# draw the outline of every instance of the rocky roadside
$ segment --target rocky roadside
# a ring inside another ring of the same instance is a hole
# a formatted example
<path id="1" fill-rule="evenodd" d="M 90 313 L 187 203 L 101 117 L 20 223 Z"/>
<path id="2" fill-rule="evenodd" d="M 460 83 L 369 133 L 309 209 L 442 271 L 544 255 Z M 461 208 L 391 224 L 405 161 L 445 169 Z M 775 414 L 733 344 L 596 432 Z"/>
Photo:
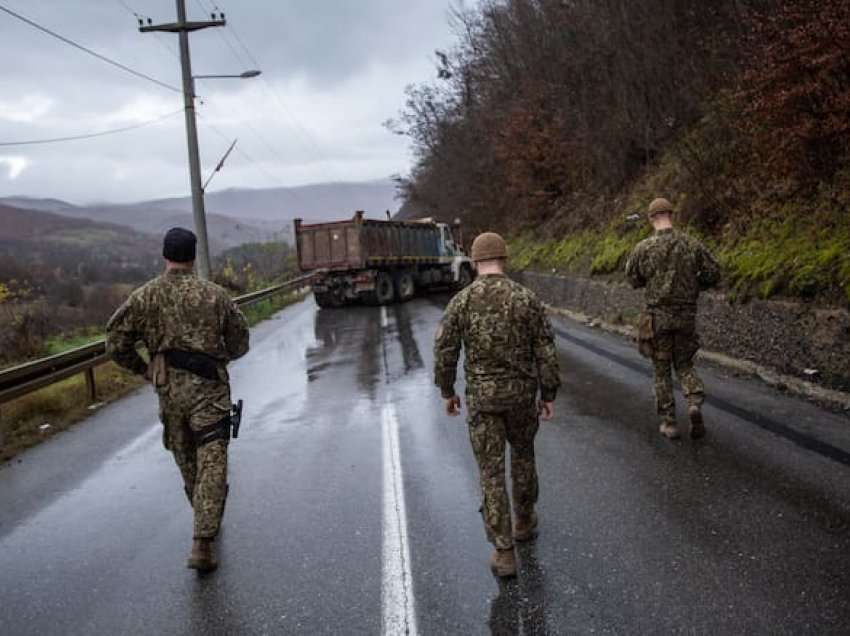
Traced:
<path id="1" fill-rule="evenodd" d="M 737 372 L 756 377 L 778 389 L 800 395 L 834 409 L 850 412 L 850 312 L 840 308 L 825 308 L 794 301 L 752 300 L 745 303 L 731 302 L 722 293 L 708 293 L 701 296 L 698 322 L 703 348 L 699 358 Z M 554 313 L 633 339 L 635 335 L 635 321 L 643 305 L 642 293 L 623 284 L 578 277 L 524 271 L 511 273 L 514 279 L 535 291 Z"/>

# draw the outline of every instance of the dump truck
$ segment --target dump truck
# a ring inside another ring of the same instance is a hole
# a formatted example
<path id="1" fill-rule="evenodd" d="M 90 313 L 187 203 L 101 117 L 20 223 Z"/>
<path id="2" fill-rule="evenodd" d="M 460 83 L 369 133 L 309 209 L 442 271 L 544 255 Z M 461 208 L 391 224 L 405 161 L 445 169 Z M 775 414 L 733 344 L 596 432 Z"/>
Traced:
<path id="1" fill-rule="evenodd" d="M 407 301 L 421 291 L 447 287 L 462 288 L 472 281 L 474 273 L 471 261 L 464 253 L 451 227 L 433 220 L 401 221 L 366 219 L 363 211 L 358 211 L 350 220 L 305 225 L 301 219 L 294 220 L 298 260 L 302 273 L 315 272 L 312 287 L 317 304 L 321 307 L 339 307 L 357 302 L 378 305 Z"/>

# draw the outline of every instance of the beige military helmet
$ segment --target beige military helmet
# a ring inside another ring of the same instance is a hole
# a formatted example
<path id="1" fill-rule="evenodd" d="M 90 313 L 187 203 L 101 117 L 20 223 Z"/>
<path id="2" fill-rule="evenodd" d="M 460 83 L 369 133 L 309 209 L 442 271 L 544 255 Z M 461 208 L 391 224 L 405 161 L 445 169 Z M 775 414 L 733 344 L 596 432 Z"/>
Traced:
<path id="1" fill-rule="evenodd" d="M 651 218 L 659 214 L 666 213 L 671 214 L 675 211 L 670 201 L 665 198 L 655 198 L 650 205 L 648 211 L 648 216 Z"/>
<path id="2" fill-rule="evenodd" d="M 477 236 L 472 245 L 471 252 L 471 257 L 474 262 L 501 259 L 507 259 L 508 255 L 506 242 L 499 234 L 491 232 L 486 232 Z"/>

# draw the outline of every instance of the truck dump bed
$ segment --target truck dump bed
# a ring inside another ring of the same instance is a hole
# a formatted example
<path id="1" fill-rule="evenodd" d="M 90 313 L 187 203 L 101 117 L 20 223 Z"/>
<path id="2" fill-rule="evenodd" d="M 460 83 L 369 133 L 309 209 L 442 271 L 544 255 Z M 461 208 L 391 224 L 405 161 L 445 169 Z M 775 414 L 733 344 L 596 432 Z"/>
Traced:
<path id="1" fill-rule="evenodd" d="M 295 221 L 295 232 L 300 270 L 307 272 L 318 269 L 341 270 L 354 270 L 387 265 L 438 263 L 440 259 L 440 230 L 434 223 L 427 223 L 365 220 L 361 211 L 352 220 L 315 224 L 303 224 L 300 219 Z"/>

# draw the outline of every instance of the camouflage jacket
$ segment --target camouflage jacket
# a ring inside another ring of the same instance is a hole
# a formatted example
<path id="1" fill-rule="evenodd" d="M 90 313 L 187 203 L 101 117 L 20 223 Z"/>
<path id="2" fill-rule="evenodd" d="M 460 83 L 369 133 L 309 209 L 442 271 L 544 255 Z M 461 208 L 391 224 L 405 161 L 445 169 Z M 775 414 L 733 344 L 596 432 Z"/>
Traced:
<path id="1" fill-rule="evenodd" d="M 638 244 L 627 261 L 626 275 L 634 288 L 646 287 L 645 300 L 648 308 L 675 309 L 694 309 L 700 292 L 718 284 L 721 276 L 719 265 L 704 245 L 696 239 L 674 229 L 660 230 Z"/>
<path id="2" fill-rule="evenodd" d="M 225 290 L 214 283 L 200 279 L 190 272 L 169 271 L 134 291 L 107 323 L 107 353 L 120 365 L 138 374 L 145 373 L 147 365 L 136 350 L 136 343 L 142 341 L 151 356 L 169 350 L 178 350 L 203 353 L 218 359 L 224 364 L 245 354 L 249 347 L 249 333 L 246 319 Z"/>
<path id="3" fill-rule="evenodd" d="M 534 401 L 539 387 L 543 401 L 553 401 L 560 385 L 559 366 L 553 333 L 542 304 L 531 291 L 501 275 L 481 276 L 453 298 L 446 310 L 438 329 L 434 348 L 435 381 L 445 399 L 453 396 L 457 364 L 462 346 L 465 353 L 465 371 L 469 409 L 483 411 L 508 409 L 523 400 Z"/>

